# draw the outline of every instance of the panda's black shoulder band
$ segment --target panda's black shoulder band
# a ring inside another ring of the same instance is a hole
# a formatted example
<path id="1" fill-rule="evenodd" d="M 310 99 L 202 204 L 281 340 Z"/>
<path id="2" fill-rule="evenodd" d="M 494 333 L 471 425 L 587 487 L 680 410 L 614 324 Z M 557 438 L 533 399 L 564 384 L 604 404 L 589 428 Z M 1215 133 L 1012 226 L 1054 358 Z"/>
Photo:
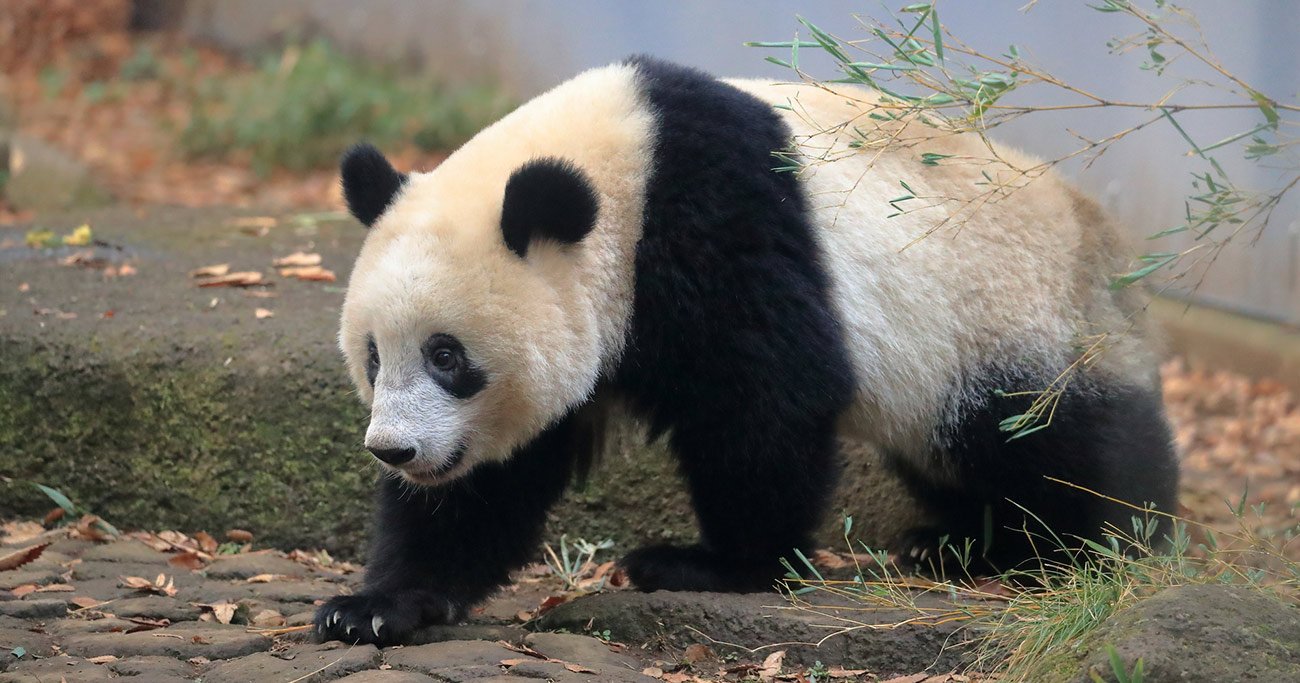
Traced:
<path id="1" fill-rule="evenodd" d="M 390 205 L 407 180 L 407 175 L 398 172 L 378 149 L 366 142 L 352 146 L 344 155 L 340 164 L 343 193 L 350 212 L 362 223 L 368 227 L 372 226 Z"/>
<path id="2" fill-rule="evenodd" d="M 503 200 L 501 226 L 504 242 L 519 257 L 526 256 L 530 241 L 538 238 L 549 239 L 565 244 L 580 242 L 594 226 L 599 207 L 599 200 L 592 184 L 585 173 L 573 163 L 555 158 L 539 158 L 526 163 L 513 172 L 506 184 Z"/>

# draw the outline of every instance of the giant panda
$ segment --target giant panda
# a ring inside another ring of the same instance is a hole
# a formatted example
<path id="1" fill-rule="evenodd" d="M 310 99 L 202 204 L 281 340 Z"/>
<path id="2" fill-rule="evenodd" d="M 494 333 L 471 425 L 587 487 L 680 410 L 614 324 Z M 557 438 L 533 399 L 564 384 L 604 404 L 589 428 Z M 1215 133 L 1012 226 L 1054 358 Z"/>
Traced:
<path id="1" fill-rule="evenodd" d="M 479 133 L 430 173 L 399 173 L 373 146 L 356 146 L 341 161 L 342 190 L 350 210 L 369 230 L 349 281 L 338 338 L 352 379 L 371 414 L 364 445 L 381 464 L 376 520 L 363 588 L 323 604 L 314 620 L 320 638 L 382 644 L 400 643 L 421 625 L 458 621 L 535 554 L 548 508 L 562 493 L 590 436 L 591 413 L 617 399 L 667 441 L 688 487 L 700 531 L 698 544 L 639 547 L 620 562 L 639 590 L 754 591 L 770 588 L 781 573 L 780 557 L 808 547 L 843 466 L 836 445 L 846 438 L 875 445 L 933 521 L 900 540 L 899 554 L 964 542 L 990 568 L 1013 568 L 1035 557 L 1034 528 L 1069 542 L 1099 538 L 1104 525 L 1129 529 L 1134 508 L 1174 508 L 1177 468 L 1159 391 L 1154 346 L 1131 293 L 1107 287 L 1126 262 L 1117 232 L 1093 203 L 1052 172 L 961 216 L 963 202 L 1034 159 L 971 134 L 946 134 L 922 122 L 866 116 L 874 96 L 860 90 L 715 78 L 692 68 L 640 56 L 585 72 L 541 95 Z M 1014 439 L 998 427 L 1049 386 L 1061 391 L 1047 427 Z M 901 179 L 920 196 L 949 198 L 891 217 Z M 1108 348 L 1081 361 L 1081 348 L 1102 334 Z M 921 153 L 950 155 L 935 166 L 919 163 Z M 776 168 L 793 160 L 804 167 L 797 173 Z"/>

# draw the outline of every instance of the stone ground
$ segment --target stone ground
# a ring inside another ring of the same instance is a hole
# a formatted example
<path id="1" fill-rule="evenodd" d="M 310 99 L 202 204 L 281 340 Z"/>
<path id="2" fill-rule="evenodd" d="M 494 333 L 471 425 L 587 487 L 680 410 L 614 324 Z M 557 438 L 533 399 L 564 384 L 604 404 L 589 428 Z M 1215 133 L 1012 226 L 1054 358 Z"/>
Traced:
<path id="1" fill-rule="evenodd" d="M 535 570 L 475 613 L 466 625 L 426 628 L 412 645 L 384 648 L 312 642 L 307 625 L 318 602 L 357 586 L 360 574 L 347 563 L 320 564 L 317 556 L 264 551 L 212 556 L 196 548 L 196 540 L 176 534 L 143 534 L 103 543 L 48 532 L 0 548 L 0 558 L 16 548 L 49 543 L 37 560 L 0 573 L 0 683 L 101 680 L 238 682 L 347 680 L 356 683 L 541 679 L 555 681 L 668 681 L 772 679 L 795 680 L 820 660 L 842 680 L 872 680 L 927 671 L 941 681 L 960 662 L 951 627 L 922 627 L 859 631 L 817 647 L 811 644 L 828 634 L 824 617 L 790 610 L 781 596 L 613 592 L 579 598 L 550 610 L 542 619 L 524 623 L 543 601 L 558 594 L 558 581 Z M 902 620 L 906 615 L 884 612 L 872 616 L 879 624 Z"/>

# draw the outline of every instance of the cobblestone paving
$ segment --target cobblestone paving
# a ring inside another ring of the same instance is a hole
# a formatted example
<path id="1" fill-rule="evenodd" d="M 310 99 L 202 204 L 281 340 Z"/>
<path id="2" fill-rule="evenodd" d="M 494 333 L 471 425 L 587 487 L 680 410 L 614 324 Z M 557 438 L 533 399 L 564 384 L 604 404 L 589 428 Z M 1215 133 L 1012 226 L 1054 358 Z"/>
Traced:
<path id="1" fill-rule="evenodd" d="M 400 683 L 420 681 L 614 681 L 655 680 L 639 673 L 654 661 L 592 637 L 555 633 L 527 633 L 514 614 L 537 604 L 537 596 L 510 591 L 474 616 L 471 624 L 428 630 L 424 637 L 442 642 L 391 648 L 312 642 L 309 631 L 291 629 L 308 623 L 317 602 L 353 588 L 360 576 L 289 559 L 282 553 L 267 551 L 217 557 L 197 570 L 179 566 L 186 553 L 163 553 L 136 539 L 102 543 L 64 537 L 49 544 L 39 558 L 16 569 L 0 572 L 0 682 L 129 680 L 137 683 L 199 680 L 210 683 L 252 681 L 292 682 L 342 680 L 352 683 Z M 0 546 L 0 557 L 15 548 Z"/>

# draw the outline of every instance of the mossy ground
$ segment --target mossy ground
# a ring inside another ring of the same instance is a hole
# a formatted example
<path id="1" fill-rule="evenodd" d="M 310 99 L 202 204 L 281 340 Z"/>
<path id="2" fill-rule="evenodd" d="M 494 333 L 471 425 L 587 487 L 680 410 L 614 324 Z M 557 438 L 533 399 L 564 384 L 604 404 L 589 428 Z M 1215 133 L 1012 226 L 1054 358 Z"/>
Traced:
<path id="1" fill-rule="evenodd" d="M 99 270 L 58 265 L 72 249 L 34 250 L 23 245 L 24 226 L 0 231 L 0 291 L 0 474 L 16 481 L 0 485 L 0 518 L 41 516 L 52 504 L 26 482 L 38 482 L 60 489 L 76 503 L 123 528 L 202 530 L 249 529 L 262 544 L 284 547 L 321 547 L 348 559 L 358 557 L 364 544 L 374 470 L 360 443 L 367 416 L 346 379 L 334 340 L 343 284 L 365 231 L 350 221 L 315 223 L 282 216 L 268 235 L 255 238 L 232 223 L 246 211 L 155 209 L 146 213 L 117 209 L 42 219 L 40 227 L 62 234 L 86 222 L 106 244 L 95 252 L 112 263 L 131 263 L 138 273 L 109 279 Z M 584 487 L 572 490 L 552 514 L 549 537 L 612 538 L 623 552 L 640 543 L 693 538 L 693 520 L 683 487 L 663 446 L 645 446 L 638 429 L 616 428 L 608 451 Z M 827 520 L 827 541 L 838 546 L 842 512 L 855 515 L 858 529 L 879 530 L 910 509 L 861 449 L 850 449 L 844 484 Z M 235 270 L 259 270 L 272 276 L 274 298 L 255 298 L 235 289 L 198 289 L 187 274 L 195 268 L 225 261 Z M 275 279 L 270 260 L 300 249 L 319 253 L 340 279 L 332 284 Z M 255 319 L 255 308 L 271 309 L 275 317 Z"/>

